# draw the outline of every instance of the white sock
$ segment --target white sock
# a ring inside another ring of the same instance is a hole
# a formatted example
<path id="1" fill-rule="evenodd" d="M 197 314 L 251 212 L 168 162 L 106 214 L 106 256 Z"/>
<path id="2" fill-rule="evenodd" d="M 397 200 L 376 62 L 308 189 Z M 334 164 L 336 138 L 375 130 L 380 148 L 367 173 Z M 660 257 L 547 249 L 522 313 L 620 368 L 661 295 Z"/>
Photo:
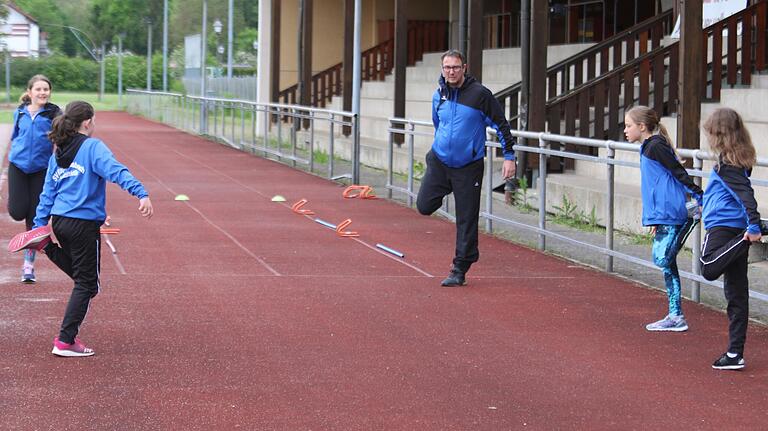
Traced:
<path id="1" fill-rule="evenodd" d="M 729 358 L 735 358 L 739 355 L 736 353 L 735 353 L 728 352 L 726 353 Z"/>

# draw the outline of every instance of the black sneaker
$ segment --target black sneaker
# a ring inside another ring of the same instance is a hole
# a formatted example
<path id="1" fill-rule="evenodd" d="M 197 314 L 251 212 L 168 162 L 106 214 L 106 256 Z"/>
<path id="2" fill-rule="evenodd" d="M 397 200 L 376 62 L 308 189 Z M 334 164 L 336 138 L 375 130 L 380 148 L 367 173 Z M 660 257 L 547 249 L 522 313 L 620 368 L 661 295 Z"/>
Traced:
<path id="1" fill-rule="evenodd" d="M 733 358 L 729 357 L 726 352 L 712 364 L 712 368 L 716 369 L 725 370 L 737 370 L 745 368 L 745 362 L 742 355 L 740 354 Z"/>
<path id="2" fill-rule="evenodd" d="M 447 278 L 441 282 L 441 286 L 448 287 L 457 287 L 466 285 L 465 278 L 465 273 L 460 271 L 460 270 L 453 268 Z"/>

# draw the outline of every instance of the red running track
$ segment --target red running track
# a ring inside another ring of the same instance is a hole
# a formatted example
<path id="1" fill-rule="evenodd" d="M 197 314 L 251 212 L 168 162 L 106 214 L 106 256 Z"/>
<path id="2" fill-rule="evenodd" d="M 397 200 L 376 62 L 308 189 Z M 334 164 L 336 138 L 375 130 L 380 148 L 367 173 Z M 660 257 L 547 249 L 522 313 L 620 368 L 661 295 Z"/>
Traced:
<path id="1" fill-rule="evenodd" d="M 5 348 L 0 358 L 0 429 L 207 430 L 358 430 L 757 429 L 768 423 L 768 332 L 762 327 L 750 326 L 744 372 L 717 372 L 709 367 L 727 344 L 726 315 L 692 303 L 683 304 L 692 330 L 679 334 L 645 332 L 644 323 L 665 314 L 666 295 L 623 280 L 487 236 L 481 238 L 481 261 L 469 272 L 469 287 L 454 290 L 437 287 L 448 269 L 453 253 L 454 226 L 385 200 L 343 200 L 340 185 L 122 113 L 102 113 L 97 134 L 150 190 L 157 215 L 148 222 L 138 215 L 136 200 L 110 185 L 107 209 L 122 233 L 111 237 L 118 254 L 103 246 L 102 289 L 80 334 L 98 353 L 93 358 L 61 359 L 49 354 L 71 287 L 70 282 L 43 257 L 39 261 L 37 286 L 19 284 L 20 256 L 3 254 L 0 263 L 0 341 Z M 318 217 L 336 224 L 349 216 L 359 239 L 342 238 L 306 217 L 292 213 L 288 204 L 305 197 Z M 0 219 L 0 234 L 7 239 L 22 227 L 5 216 Z M 405 259 L 394 258 L 371 247 L 380 242 L 406 253 Z M 287 204 L 269 201 L 276 193 L 287 197 Z M 191 198 L 185 203 L 173 199 L 182 192 Z"/>

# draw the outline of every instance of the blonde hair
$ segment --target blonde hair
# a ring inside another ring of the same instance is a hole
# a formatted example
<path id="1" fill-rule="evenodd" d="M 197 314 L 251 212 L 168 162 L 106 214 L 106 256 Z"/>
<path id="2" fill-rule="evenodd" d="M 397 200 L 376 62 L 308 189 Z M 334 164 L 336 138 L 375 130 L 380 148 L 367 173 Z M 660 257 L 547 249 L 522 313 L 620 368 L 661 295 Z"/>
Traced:
<path id="1" fill-rule="evenodd" d="M 25 93 L 24 91 L 21 96 L 19 100 L 20 103 L 27 104 L 31 103 L 31 98 L 29 92 L 37 81 L 42 81 L 46 82 L 49 86 L 49 89 L 52 90 L 52 85 L 49 79 L 45 76 L 41 74 L 37 74 L 32 77 L 28 82 Z"/>
<path id="2" fill-rule="evenodd" d="M 646 106 L 640 105 L 632 107 L 625 114 L 630 117 L 636 124 L 645 124 L 645 125 L 649 132 L 654 133 L 658 131 L 658 134 L 665 139 L 668 145 L 674 150 L 673 142 L 666 128 L 660 121 L 658 114 L 652 109 Z"/>
<path id="3" fill-rule="evenodd" d="M 719 160 L 728 164 L 744 168 L 751 168 L 756 162 L 756 151 L 751 140 L 750 134 L 744 125 L 741 116 L 731 108 L 719 108 L 712 113 L 702 126 L 708 141 L 709 147 Z"/>

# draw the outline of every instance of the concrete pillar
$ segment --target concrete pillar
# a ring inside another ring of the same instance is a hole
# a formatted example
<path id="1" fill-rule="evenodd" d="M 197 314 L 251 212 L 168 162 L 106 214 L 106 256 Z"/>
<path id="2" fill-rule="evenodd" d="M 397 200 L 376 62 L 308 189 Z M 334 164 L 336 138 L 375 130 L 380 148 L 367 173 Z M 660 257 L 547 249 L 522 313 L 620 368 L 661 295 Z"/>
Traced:
<path id="1" fill-rule="evenodd" d="M 269 103 L 271 100 L 271 80 L 272 72 L 270 67 L 272 46 L 271 42 L 272 32 L 271 24 L 272 20 L 272 14 L 271 1 L 259 1 L 259 21 L 258 25 L 259 37 L 259 49 L 257 55 L 257 101 L 260 103 Z M 264 131 L 264 115 L 257 114 L 257 132 L 260 136 Z"/>

